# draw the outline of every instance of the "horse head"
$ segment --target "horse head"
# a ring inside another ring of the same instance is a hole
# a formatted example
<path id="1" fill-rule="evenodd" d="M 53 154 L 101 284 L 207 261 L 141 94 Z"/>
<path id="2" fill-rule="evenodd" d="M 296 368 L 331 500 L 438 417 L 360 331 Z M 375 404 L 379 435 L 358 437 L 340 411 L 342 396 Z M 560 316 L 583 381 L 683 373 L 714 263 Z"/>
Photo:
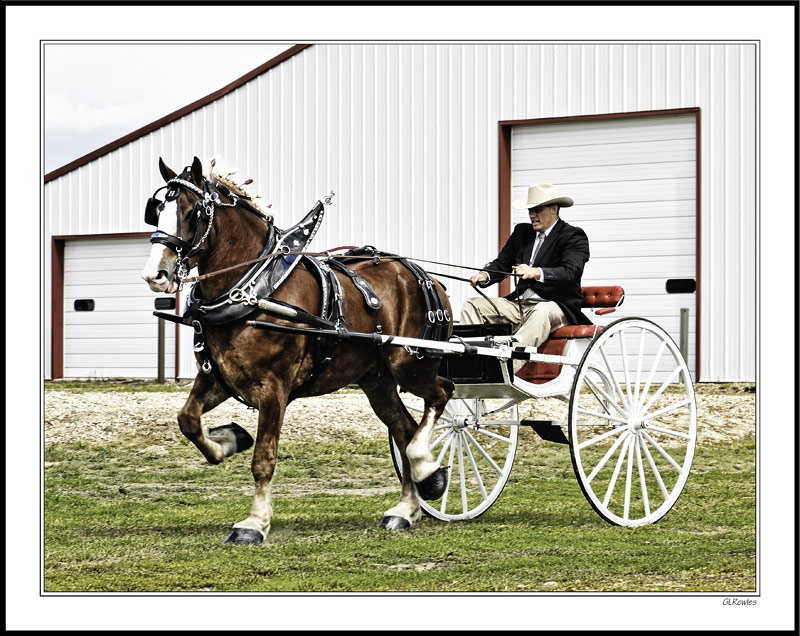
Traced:
<path id="1" fill-rule="evenodd" d="M 142 277 L 154 292 L 174 293 L 178 291 L 180 282 L 197 263 L 213 224 L 214 204 L 219 201 L 219 195 L 204 176 L 200 160 L 195 156 L 193 162 L 178 175 L 159 158 L 159 170 L 166 184 L 157 190 L 147 203 L 144 220 L 157 228 L 150 240 L 152 244 L 151 253 L 142 273 Z M 163 188 L 167 190 L 164 201 L 155 197 Z"/>

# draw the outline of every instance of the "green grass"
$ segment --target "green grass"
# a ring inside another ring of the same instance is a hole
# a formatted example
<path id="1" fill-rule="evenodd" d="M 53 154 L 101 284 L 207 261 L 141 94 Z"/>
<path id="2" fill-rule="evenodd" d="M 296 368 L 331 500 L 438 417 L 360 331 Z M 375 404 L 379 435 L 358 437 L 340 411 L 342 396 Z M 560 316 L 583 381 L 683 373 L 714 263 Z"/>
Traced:
<path id="1" fill-rule="evenodd" d="M 208 466 L 193 446 L 183 441 L 161 450 L 133 440 L 110 447 L 59 444 L 45 449 L 45 539 L 44 588 L 46 592 L 315 591 L 508 591 L 512 592 L 639 591 L 663 592 L 716 591 L 751 591 L 755 589 L 755 440 L 698 446 L 691 477 L 675 508 L 655 525 L 632 529 L 612 527 L 597 516 L 583 496 L 572 472 L 568 447 L 540 442 L 529 429 L 522 429 L 513 474 L 498 502 L 477 520 L 447 524 L 427 517 L 407 532 L 388 532 L 377 528 L 383 511 L 395 505 L 400 492 L 384 440 L 313 444 L 282 444 L 274 484 L 272 531 L 262 546 L 222 545 L 233 523 L 248 516 L 251 499 L 250 452 L 230 458 L 218 466 Z"/>

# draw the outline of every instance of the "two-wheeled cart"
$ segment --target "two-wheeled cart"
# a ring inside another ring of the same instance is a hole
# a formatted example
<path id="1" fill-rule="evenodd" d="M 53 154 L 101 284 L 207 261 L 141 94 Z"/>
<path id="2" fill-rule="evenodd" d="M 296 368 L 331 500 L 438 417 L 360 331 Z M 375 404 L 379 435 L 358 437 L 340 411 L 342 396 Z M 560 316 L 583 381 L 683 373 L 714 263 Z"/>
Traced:
<path id="1" fill-rule="evenodd" d="M 662 328 L 648 319 L 625 317 L 603 327 L 592 325 L 567 326 L 557 330 L 538 348 L 516 347 L 508 325 L 457 325 L 448 344 L 434 341 L 394 342 L 415 351 L 415 347 L 443 352 L 441 373 L 453 380 L 457 387 L 431 437 L 431 452 L 450 472 L 448 489 L 440 500 L 421 503 L 427 515 L 447 521 L 475 518 L 487 510 L 498 498 L 510 476 L 521 426 L 531 426 L 544 440 L 568 444 L 575 475 L 587 500 L 602 518 L 614 525 L 636 526 L 657 522 L 674 506 L 689 476 L 696 442 L 696 404 L 690 372 L 678 346 Z M 519 404 L 531 398 L 556 398 L 568 404 L 567 420 L 519 420 Z M 584 287 L 584 306 L 603 314 L 614 310 L 622 301 L 625 292 L 619 287 Z M 411 395 L 400 393 L 409 410 L 419 412 L 422 406 Z M 399 453 L 390 436 L 390 449 L 399 476 Z M 513 360 L 527 361 L 515 375 Z"/>

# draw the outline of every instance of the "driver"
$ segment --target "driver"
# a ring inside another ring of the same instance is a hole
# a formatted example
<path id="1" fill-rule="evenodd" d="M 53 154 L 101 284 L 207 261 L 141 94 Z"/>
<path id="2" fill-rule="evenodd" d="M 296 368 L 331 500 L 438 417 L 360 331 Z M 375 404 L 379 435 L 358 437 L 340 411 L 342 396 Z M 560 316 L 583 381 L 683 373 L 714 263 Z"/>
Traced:
<path id="1" fill-rule="evenodd" d="M 463 305 L 460 316 L 461 324 L 510 323 L 519 346 L 540 346 L 554 330 L 568 324 L 593 324 L 582 311 L 581 275 L 590 255 L 587 235 L 581 228 L 570 225 L 560 218 L 560 209 L 573 206 L 573 198 L 558 195 L 554 185 L 538 184 L 529 186 L 527 201 L 514 202 L 514 209 L 527 209 L 531 223 L 517 224 L 496 259 L 486 264 L 482 270 L 469 278 L 472 286 L 487 287 L 504 279 L 511 273 L 518 277 L 515 291 L 503 298 L 491 299 L 484 297 L 469 298 Z M 519 370 L 524 361 L 515 361 L 515 371 Z"/>

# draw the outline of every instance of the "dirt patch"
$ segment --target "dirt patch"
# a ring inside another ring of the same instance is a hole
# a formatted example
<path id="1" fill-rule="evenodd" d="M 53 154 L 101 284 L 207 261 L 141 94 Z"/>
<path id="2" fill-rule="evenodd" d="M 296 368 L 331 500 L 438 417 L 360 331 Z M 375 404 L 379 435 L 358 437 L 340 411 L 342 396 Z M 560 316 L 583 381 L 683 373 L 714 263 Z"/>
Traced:
<path id="1" fill-rule="evenodd" d="M 48 389 L 45 396 L 44 423 L 45 444 L 67 443 L 108 444 L 125 437 L 142 437 L 148 440 L 143 452 L 163 454 L 168 446 L 182 438 L 176 419 L 177 413 L 185 402 L 188 392 L 110 391 L 106 390 L 75 392 L 54 387 Z M 299 399 L 288 406 L 280 439 L 296 442 L 313 442 L 340 440 L 346 437 L 368 439 L 385 438 L 387 434 L 385 427 L 373 413 L 365 396 L 360 391 L 345 390 L 325 396 Z M 753 384 L 699 384 L 696 388 L 698 431 L 698 443 L 754 436 L 756 431 L 756 395 Z M 235 421 L 255 436 L 257 425 L 257 413 L 230 399 L 204 416 L 204 426 L 211 428 Z M 567 416 L 567 404 L 556 399 L 532 400 L 521 403 L 519 410 L 520 419 L 542 419 L 565 420 Z"/>

